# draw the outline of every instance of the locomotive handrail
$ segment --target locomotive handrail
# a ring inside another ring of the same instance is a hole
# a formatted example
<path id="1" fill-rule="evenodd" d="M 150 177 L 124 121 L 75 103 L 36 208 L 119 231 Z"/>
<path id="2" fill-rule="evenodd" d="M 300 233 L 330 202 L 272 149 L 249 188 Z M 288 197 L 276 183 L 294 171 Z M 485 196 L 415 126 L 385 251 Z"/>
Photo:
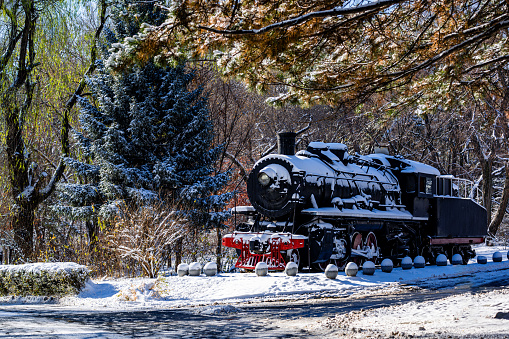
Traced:
<path id="1" fill-rule="evenodd" d="M 440 179 L 446 179 L 451 181 L 451 194 L 436 194 L 436 196 L 449 196 L 453 197 L 466 198 L 479 202 L 482 193 L 478 186 L 472 181 L 468 179 L 462 178 L 458 178 L 451 175 L 440 175 L 435 178 Z M 458 189 L 453 189 L 455 185 Z"/>
<path id="2" fill-rule="evenodd" d="M 350 178 L 338 178 L 330 176 L 323 175 L 317 174 L 306 174 L 306 176 L 312 176 L 320 178 L 324 178 L 333 179 L 337 181 L 341 180 L 354 181 L 372 182 L 384 185 L 398 186 L 399 184 L 398 183 L 384 182 L 378 180 L 368 179 L 357 179 L 352 177 Z M 341 173 L 354 174 L 350 172 L 345 172 L 341 171 L 340 173 Z M 366 173 L 366 176 L 376 177 L 373 175 L 367 175 Z M 363 174 L 355 173 L 358 175 L 365 175 Z"/>
<path id="3" fill-rule="evenodd" d="M 351 163 L 359 165 L 361 168 L 364 166 L 370 167 L 383 171 L 384 175 L 388 174 L 394 177 L 393 172 L 389 171 L 393 169 L 382 164 L 377 163 L 371 160 L 362 159 L 359 155 L 350 155 L 348 160 L 353 159 L 355 161 L 347 161 Z M 339 170 L 333 167 L 330 163 L 326 161 L 321 161 L 336 173 L 346 173 L 355 176 L 359 175 L 363 176 L 367 176 L 371 178 L 376 177 L 376 175 L 365 173 L 351 172 Z M 318 155 L 317 158 L 321 159 Z"/>

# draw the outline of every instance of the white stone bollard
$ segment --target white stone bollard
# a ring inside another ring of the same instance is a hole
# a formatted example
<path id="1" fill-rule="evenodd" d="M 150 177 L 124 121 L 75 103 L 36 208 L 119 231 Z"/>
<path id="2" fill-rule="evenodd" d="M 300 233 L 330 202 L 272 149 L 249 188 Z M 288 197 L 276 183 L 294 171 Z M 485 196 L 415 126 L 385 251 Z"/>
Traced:
<path id="1" fill-rule="evenodd" d="M 358 268 L 357 264 L 353 262 L 349 262 L 346 266 L 345 271 L 346 275 L 351 277 L 355 277 L 356 276 L 358 272 Z"/>
<path id="2" fill-rule="evenodd" d="M 285 268 L 285 273 L 289 276 L 296 276 L 298 272 L 298 266 L 295 262 L 289 261 L 291 262 L 288 262 Z"/>
<path id="3" fill-rule="evenodd" d="M 451 259 L 451 264 L 454 265 L 461 265 L 463 263 L 463 259 L 461 255 L 462 254 L 457 253 L 453 255 Z"/>
<path id="4" fill-rule="evenodd" d="M 268 265 L 264 262 L 258 262 L 255 267 L 255 272 L 257 276 L 266 276 L 268 273 Z"/>
<path id="5" fill-rule="evenodd" d="M 492 258 L 493 262 L 501 262 L 502 260 L 502 253 L 498 251 L 493 253 L 493 257 Z"/>
<path id="6" fill-rule="evenodd" d="M 179 277 L 182 277 L 189 274 L 189 265 L 184 263 L 182 263 L 177 266 L 177 273 Z"/>
<path id="7" fill-rule="evenodd" d="M 207 276 L 215 276 L 217 273 L 217 264 L 213 262 L 209 262 L 204 266 L 203 271 L 203 273 Z"/>
<path id="8" fill-rule="evenodd" d="M 362 271 L 364 275 L 373 275 L 375 272 L 375 264 L 371 261 L 366 261 L 362 266 Z"/>
<path id="9" fill-rule="evenodd" d="M 201 265 L 197 262 L 192 262 L 189 266 L 189 275 L 192 276 L 199 276 L 201 273 Z"/>
<path id="10" fill-rule="evenodd" d="M 401 266 L 403 270 L 407 270 L 412 268 L 413 264 L 412 259 L 408 256 L 407 256 L 403 258 L 401 262 Z"/>
<path id="11" fill-rule="evenodd" d="M 338 268 L 337 266 L 333 264 L 328 264 L 324 272 L 325 276 L 329 279 L 336 279 L 336 278 L 338 274 Z"/>
<path id="12" fill-rule="evenodd" d="M 382 271 L 386 273 L 390 273 L 393 269 L 393 264 L 392 260 L 387 258 L 382 261 L 381 266 Z"/>
<path id="13" fill-rule="evenodd" d="M 483 256 L 477 256 L 477 263 L 480 264 L 487 264 L 487 257 Z"/>
<path id="14" fill-rule="evenodd" d="M 416 256 L 414 259 L 413 266 L 416 268 L 424 268 L 425 266 L 426 261 L 424 257 L 422 256 Z"/>
<path id="15" fill-rule="evenodd" d="M 436 265 L 439 266 L 447 266 L 447 257 L 443 254 L 439 254 L 436 258 Z"/>

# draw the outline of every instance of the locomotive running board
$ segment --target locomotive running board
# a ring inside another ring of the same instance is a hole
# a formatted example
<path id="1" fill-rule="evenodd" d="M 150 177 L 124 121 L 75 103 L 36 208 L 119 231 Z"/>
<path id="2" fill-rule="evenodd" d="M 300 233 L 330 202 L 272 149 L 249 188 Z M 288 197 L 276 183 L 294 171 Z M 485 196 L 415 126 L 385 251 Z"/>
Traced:
<path id="1" fill-rule="evenodd" d="M 387 211 L 383 211 L 374 209 L 373 210 L 361 209 L 345 209 L 340 210 L 334 207 L 323 207 L 321 208 L 311 208 L 302 210 L 302 213 L 308 215 L 324 217 L 333 217 L 356 218 L 385 219 L 398 220 L 421 221 L 426 221 L 429 219 L 426 217 L 414 217 L 411 213 L 407 211 L 403 211 L 395 209 Z"/>

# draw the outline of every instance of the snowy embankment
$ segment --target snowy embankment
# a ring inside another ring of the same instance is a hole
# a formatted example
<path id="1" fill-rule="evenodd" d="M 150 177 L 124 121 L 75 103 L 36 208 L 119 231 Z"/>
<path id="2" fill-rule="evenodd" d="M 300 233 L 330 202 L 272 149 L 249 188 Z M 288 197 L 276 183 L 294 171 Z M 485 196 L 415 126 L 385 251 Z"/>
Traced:
<path id="1" fill-rule="evenodd" d="M 439 286 L 444 278 L 457 277 L 486 271 L 486 275 L 498 275 L 497 271 L 509 269 L 509 262 L 506 255 L 507 247 L 487 247 L 483 245 L 476 248 L 477 254 L 487 256 L 489 262 L 484 265 L 476 263 L 475 258 L 467 265 L 430 266 L 420 269 L 403 270 L 397 267 L 390 273 L 385 273 L 378 269 L 373 276 L 363 275 L 361 271 L 356 277 L 348 277 L 341 272 L 335 280 L 327 279 L 323 273 L 300 273 L 295 277 L 290 277 L 282 273 L 271 273 L 264 277 L 258 277 L 253 273 L 223 273 L 212 277 L 200 276 L 172 276 L 155 279 L 106 279 L 89 281 L 85 289 L 77 297 L 68 297 L 60 299 L 60 305 L 85 309 L 164 308 L 259 301 L 314 298 L 324 296 L 341 296 L 357 294 L 375 293 L 383 288 L 386 292 L 397 289 L 403 284 L 424 284 L 428 287 Z M 491 256 L 494 251 L 502 251 L 504 262 L 492 262 Z"/>

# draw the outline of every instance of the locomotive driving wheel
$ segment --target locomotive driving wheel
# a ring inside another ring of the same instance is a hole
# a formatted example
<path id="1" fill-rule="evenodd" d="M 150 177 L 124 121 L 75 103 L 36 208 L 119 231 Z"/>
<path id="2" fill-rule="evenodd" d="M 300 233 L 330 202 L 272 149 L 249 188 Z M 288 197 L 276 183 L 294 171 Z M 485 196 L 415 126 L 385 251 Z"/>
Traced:
<path id="1" fill-rule="evenodd" d="M 334 238 L 334 246 L 332 254 L 330 259 L 324 262 L 318 263 L 316 264 L 316 268 L 320 271 L 325 271 L 326 267 L 330 264 L 332 264 L 338 267 L 338 269 L 343 269 L 351 255 L 351 249 L 350 240 L 348 236 L 344 237 L 339 235 Z"/>
<path id="2" fill-rule="evenodd" d="M 360 232 L 354 232 L 351 238 L 351 242 L 352 254 L 351 261 L 356 263 L 359 267 L 361 265 L 363 261 L 364 261 L 362 256 L 358 256 L 354 255 L 354 251 L 361 251 L 363 246 L 362 235 Z"/>
<path id="3" fill-rule="evenodd" d="M 365 249 L 367 252 L 367 259 L 373 262 L 375 264 L 378 258 L 379 252 L 377 244 L 377 240 L 375 235 L 373 232 L 369 232 L 369 233 L 366 238 L 365 243 Z"/>
<path id="4" fill-rule="evenodd" d="M 377 242 L 377 238 L 373 232 L 369 232 L 363 240 L 361 232 L 355 232 L 352 236 L 351 244 L 352 252 L 352 257 L 351 261 L 355 262 L 359 267 L 367 260 L 373 261 L 375 264 L 378 258 L 379 252 Z"/>

